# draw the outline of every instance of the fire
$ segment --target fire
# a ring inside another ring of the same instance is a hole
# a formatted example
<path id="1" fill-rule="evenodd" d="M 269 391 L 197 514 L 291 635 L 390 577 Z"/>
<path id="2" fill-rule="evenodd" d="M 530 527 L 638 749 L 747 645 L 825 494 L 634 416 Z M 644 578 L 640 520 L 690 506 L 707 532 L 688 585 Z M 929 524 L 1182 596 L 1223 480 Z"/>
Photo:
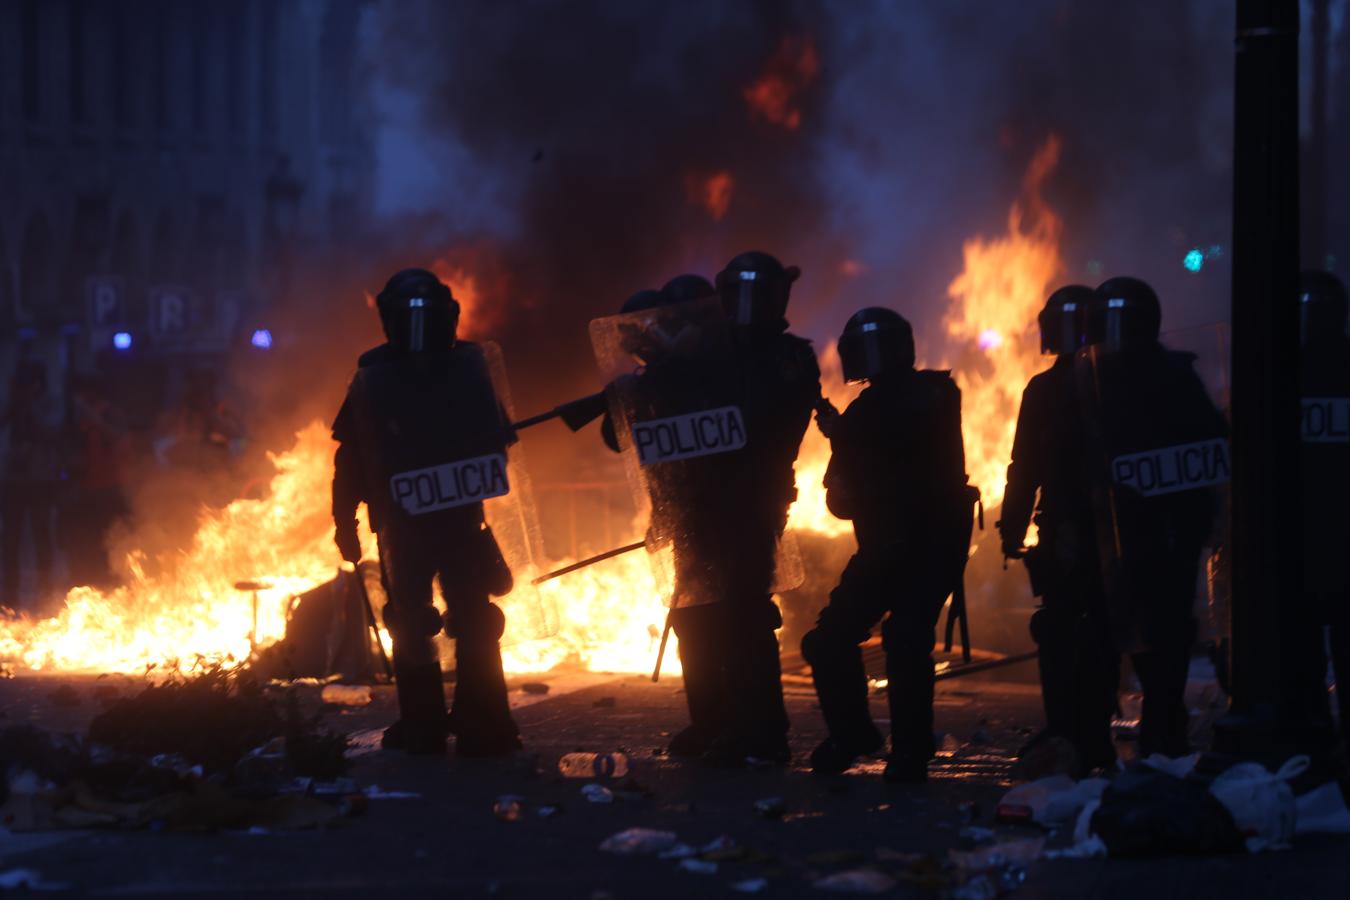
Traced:
<path id="1" fill-rule="evenodd" d="M 751 114 L 791 131 L 799 128 L 802 118 L 801 110 L 795 104 L 798 95 L 815 80 L 820 67 L 819 57 L 813 40 L 808 36 L 797 37 L 787 36 L 782 39 L 761 76 L 744 90 L 743 95 L 751 110 Z"/>
<path id="2" fill-rule="evenodd" d="M 687 199 L 690 204 L 703 207 L 715 221 L 721 221 L 725 216 L 731 203 L 734 181 L 730 172 L 724 170 L 705 176 L 687 176 L 685 185 Z"/>
<path id="3" fill-rule="evenodd" d="M 996 507 L 1002 500 L 1022 390 L 1032 376 L 1046 367 L 1048 360 L 1041 355 L 1036 320 L 1048 292 L 1065 267 L 1058 248 L 1063 222 L 1045 202 L 1040 190 L 1059 160 L 1060 140 L 1053 135 L 1038 149 L 1023 178 L 1022 195 L 1009 210 L 1007 234 L 996 238 L 975 238 L 963 244 L 964 270 L 948 285 L 950 304 L 944 319 L 945 332 L 958 351 L 950 365 L 962 391 L 965 450 L 971 482 L 980 488 L 986 507 Z"/>
<path id="4" fill-rule="evenodd" d="M 852 534 L 852 521 L 838 519 L 827 509 L 823 482 L 830 455 L 830 444 L 813 422 L 804 436 L 795 468 L 797 497 L 789 513 L 789 528 L 814 532 L 831 537 Z M 822 393 L 841 413 L 860 391 L 858 386 L 848 385 L 844 381 L 836 344 L 831 340 L 819 353 Z"/>

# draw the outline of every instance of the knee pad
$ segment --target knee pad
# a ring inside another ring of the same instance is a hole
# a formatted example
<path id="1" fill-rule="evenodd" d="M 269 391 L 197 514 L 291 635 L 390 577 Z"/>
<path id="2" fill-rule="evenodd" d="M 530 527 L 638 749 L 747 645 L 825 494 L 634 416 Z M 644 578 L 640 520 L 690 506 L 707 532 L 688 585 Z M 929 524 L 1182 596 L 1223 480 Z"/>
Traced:
<path id="1" fill-rule="evenodd" d="M 815 665 L 829 653 L 830 640 L 818 627 L 806 633 L 801 640 L 800 649 L 803 658 L 808 664 Z"/>
<path id="2" fill-rule="evenodd" d="M 1034 642 L 1040 647 L 1054 642 L 1059 624 L 1054 613 L 1042 606 L 1034 612 L 1029 621 L 1029 632 Z"/>
<path id="3" fill-rule="evenodd" d="M 505 616 L 499 607 L 489 602 L 466 609 L 453 610 L 447 615 L 446 632 L 450 638 L 472 642 L 495 642 L 501 638 L 505 629 Z"/>
<path id="4" fill-rule="evenodd" d="M 431 637 L 439 633 L 442 627 L 441 616 L 432 605 L 421 605 L 406 607 L 389 602 L 383 609 L 384 624 L 392 636 L 406 636 L 412 638 Z"/>

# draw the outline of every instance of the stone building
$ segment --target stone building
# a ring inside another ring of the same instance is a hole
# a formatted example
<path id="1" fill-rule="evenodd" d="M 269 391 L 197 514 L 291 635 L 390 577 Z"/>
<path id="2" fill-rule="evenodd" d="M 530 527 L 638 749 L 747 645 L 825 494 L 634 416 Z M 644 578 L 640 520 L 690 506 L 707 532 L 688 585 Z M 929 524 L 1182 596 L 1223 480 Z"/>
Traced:
<path id="1" fill-rule="evenodd" d="M 374 167 L 368 107 L 361 94 L 358 49 L 367 0 L 0 0 L 0 374 L 0 393 L 18 356 L 43 358 L 56 389 L 70 371 L 91 371 L 118 353 L 156 359 L 161 370 L 173 372 L 177 360 L 220 352 L 236 341 L 249 316 L 282 289 L 295 254 L 319 260 L 353 237 L 371 204 Z"/>

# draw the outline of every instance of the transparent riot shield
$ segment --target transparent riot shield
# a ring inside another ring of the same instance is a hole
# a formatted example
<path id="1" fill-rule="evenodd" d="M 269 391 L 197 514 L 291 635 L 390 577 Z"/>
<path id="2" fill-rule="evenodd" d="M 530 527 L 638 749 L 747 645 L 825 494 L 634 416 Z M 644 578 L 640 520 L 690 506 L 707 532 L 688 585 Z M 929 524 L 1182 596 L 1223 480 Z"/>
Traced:
<path id="1" fill-rule="evenodd" d="M 720 302 L 712 298 L 593 320 L 589 331 L 599 367 L 606 380 L 610 427 L 620 450 L 639 513 L 647 521 L 646 540 L 660 588 L 672 606 L 714 603 L 729 596 L 791 589 L 802 581 L 802 568 L 794 540 L 784 530 L 789 497 L 776 497 L 757 461 L 755 438 L 750 432 L 744 385 Z"/>
<path id="2" fill-rule="evenodd" d="M 1107 624 L 1119 651 L 1142 651 L 1187 634 L 1195 603 L 1201 549 L 1211 546 L 1231 468 L 1225 422 L 1210 392 L 1194 367 L 1195 357 L 1177 352 L 1109 351 L 1102 344 L 1081 349 L 1075 357 L 1075 384 L 1081 409 L 1100 559 Z M 1184 558 L 1193 550 L 1196 559 Z"/>
<path id="3" fill-rule="evenodd" d="M 556 616 L 548 615 L 531 580 L 537 566 L 540 529 L 519 445 L 514 446 L 510 425 L 510 395 L 499 348 L 460 341 L 451 352 L 410 356 L 358 370 L 351 391 L 373 518 L 383 540 L 424 539 L 427 534 L 446 534 L 445 554 L 458 567 L 479 573 L 507 614 L 506 642 L 543 638 L 556 629 Z M 485 521 L 495 541 L 485 539 L 480 529 Z"/>

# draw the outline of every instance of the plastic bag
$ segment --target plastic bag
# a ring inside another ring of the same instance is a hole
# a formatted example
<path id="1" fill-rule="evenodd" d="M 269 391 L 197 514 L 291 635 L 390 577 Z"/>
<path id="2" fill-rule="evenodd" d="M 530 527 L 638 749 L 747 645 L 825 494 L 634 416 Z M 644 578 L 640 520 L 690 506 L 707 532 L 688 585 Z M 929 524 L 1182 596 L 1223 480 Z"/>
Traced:
<path id="1" fill-rule="evenodd" d="M 601 843 L 599 849 L 604 852 L 622 855 L 643 855 L 657 853 L 667 850 L 677 843 L 677 835 L 673 832 L 638 827 L 628 829 L 610 836 Z"/>
<path id="2" fill-rule="evenodd" d="M 1258 763 L 1241 763 L 1220 774 L 1210 786 L 1210 791 L 1230 812 L 1250 852 L 1288 848 L 1295 832 L 1297 810 L 1292 790 L 1287 783 L 1307 770 L 1311 763 L 1309 756 L 1301 755 L 1290 758 L 1276 773 L 1272 773 Z"/>
<path id="3" fill-rule="evenodd" d="M 1296 834 L 1327 833 L 1350 834 L 1350 811 L 1347 807 L 1346 800 L 1338 782 L 1332 781 L 1296 798 Z"/>

